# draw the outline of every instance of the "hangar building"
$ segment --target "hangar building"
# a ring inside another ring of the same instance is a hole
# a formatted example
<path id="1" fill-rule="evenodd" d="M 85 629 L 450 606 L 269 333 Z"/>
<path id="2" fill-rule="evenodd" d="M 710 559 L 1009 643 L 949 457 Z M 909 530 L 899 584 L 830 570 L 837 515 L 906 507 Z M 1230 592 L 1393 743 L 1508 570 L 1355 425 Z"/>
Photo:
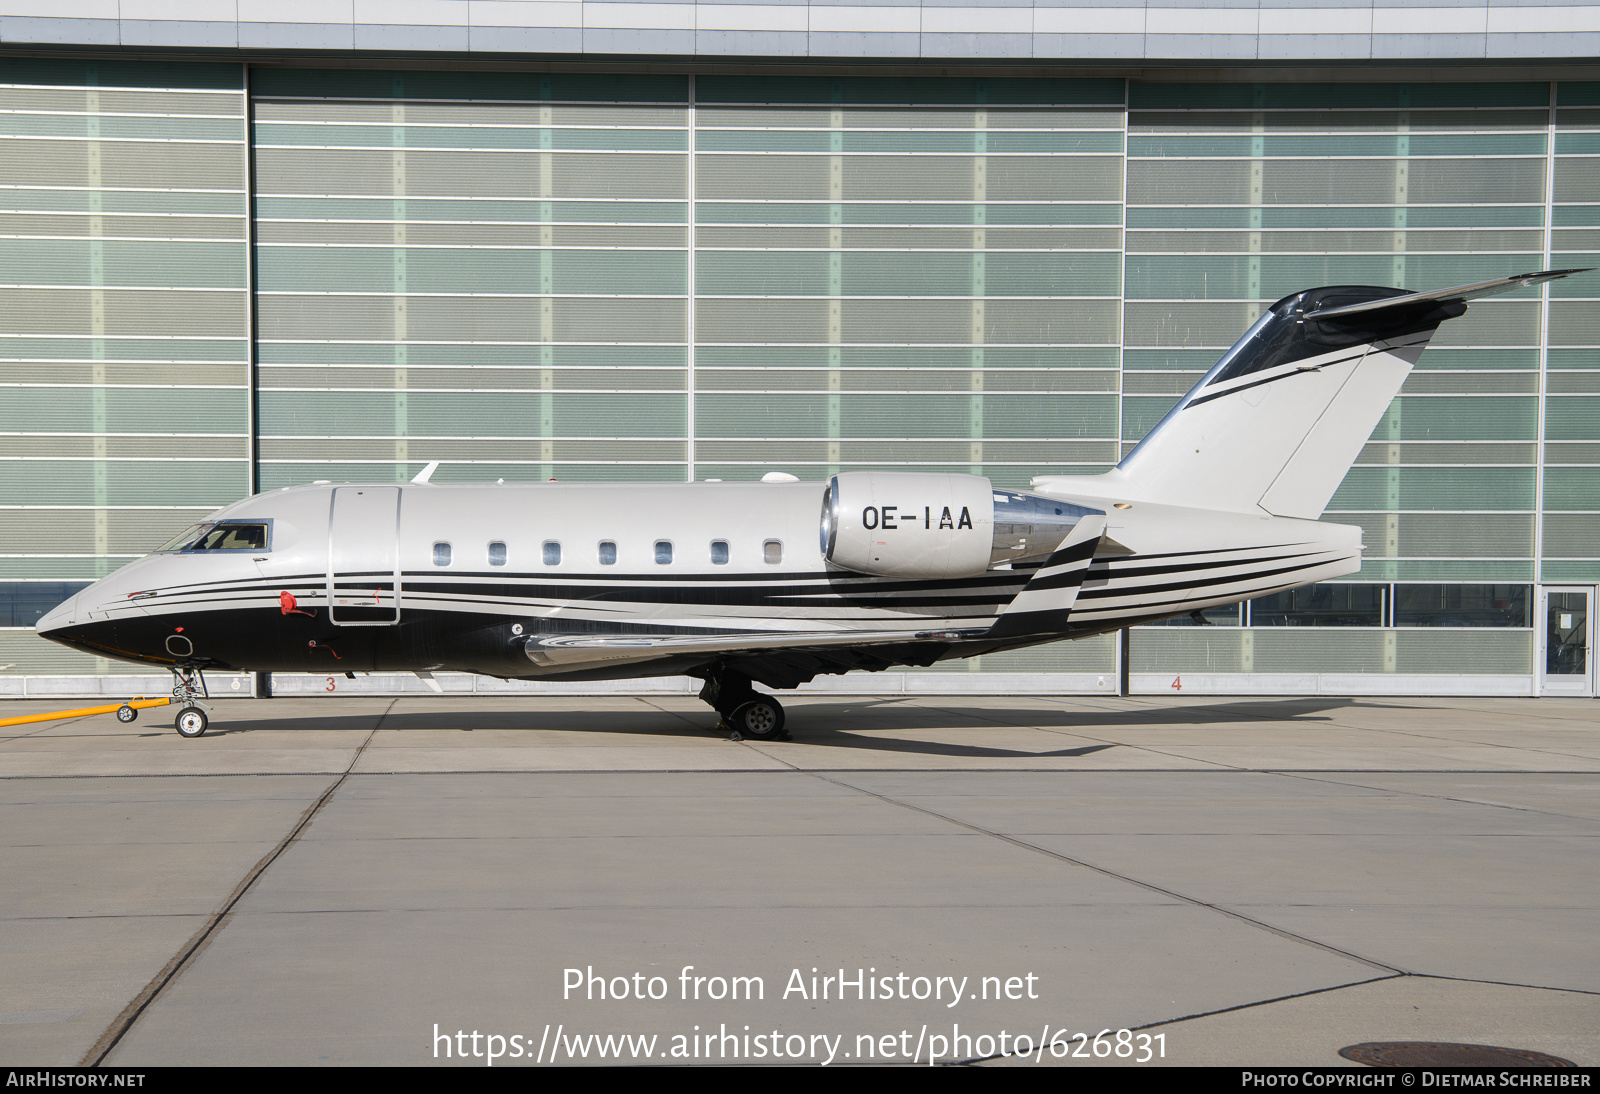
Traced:
<path id="1" fill-rule="evenodd" d="M 321 479 L 402 481 L 439 459 L 435 481 L 752 479 L 776 469 L 819 482 L 840 468 L 975 471 L 1013 488 L 1044 472 L 1095 473 L 1113 465 L 1272 300 L 1331 282 L 1434 288 L 1544 268 L 1600 266 L 1600 6 L 1556 0 L 673 0 L 0 0 L 0 695 L 88 690 L 124 669 L 41 642 L 28 628 L 45 609 L 210 512 L 253 491 Z M 1600 551 L 1600 273 L 1481 303 L 1443 330 L 1334 497 L 1327 519 L 1364 527 L 1368 563 L 1351 579 L 1131 633 L 1128 665 L 1135 691 L 1594 694 L 1593 613 Z M 1115 685 L 1118 645 L 1108 636 L 845 686 L 945 690 L 1104 690 Z"/>

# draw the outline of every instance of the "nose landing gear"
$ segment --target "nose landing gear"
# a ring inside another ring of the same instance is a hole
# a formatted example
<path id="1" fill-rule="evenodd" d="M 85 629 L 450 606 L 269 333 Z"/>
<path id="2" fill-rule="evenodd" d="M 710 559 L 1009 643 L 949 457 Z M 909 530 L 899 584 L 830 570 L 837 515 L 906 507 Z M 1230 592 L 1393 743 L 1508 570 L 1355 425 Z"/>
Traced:
<path id="1" fill-rule="evenodd" d="M 201 698 L 210 698 L 200 667 L 173 667 L 174 684 L 173 689 L 173 703 L 180 708 L 175 720 L 175 727 L 179 735 L 187 739 L 196 739 L 203 735 L 208 727 L 207 704 L 201 702 Z"/>

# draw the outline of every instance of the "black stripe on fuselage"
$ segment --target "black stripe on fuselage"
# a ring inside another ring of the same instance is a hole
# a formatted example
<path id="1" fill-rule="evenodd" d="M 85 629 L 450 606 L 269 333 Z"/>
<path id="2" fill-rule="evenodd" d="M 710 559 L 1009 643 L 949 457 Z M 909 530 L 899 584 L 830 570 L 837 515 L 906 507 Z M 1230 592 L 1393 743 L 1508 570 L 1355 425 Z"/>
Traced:
<path id="1" fill-rule="evenodd" d="M 812 582 L 818 590 L 866 588 L 879 593 L 994 585 L 1001 587 L 1025 582 L 1041 565 L 1024 562 L 1004 571 L 994 571 L 968 578 L 892 579 L 838 570 L 770 573 L 742 572 L 723 574 L 675 574 L 591 572 L 560 576 L 559 581 L 593 583 L 600 586 L 635 583 L 659 583 L 673 581 L 688 583 L 711 582 L 721 584 L 740 581 L 763 584 Z M 277 591 L 291 584 L 306 585 L 314 583 L 318 591 L 326 587 L 327 572 L 318 572 L 194 582 L 156 590 L 156 596 L 144 599 L 157 600 L 166 596 L 210 589 Z M 1307 545 L 1302 542 L 1107 557 L 1095 560 L 1089 573 L 1094 574 L 1109 566 L 1119 566 L 1123 559 L 1145 563 L 1204 555 L 1236 554 L 1248 551 L 1275 550 Z M 450 572 L 432 570 L 401 572 L 402 585 L 414 580 L 454 576 L 495 580 L 550 581 L 547 575 L 529 572 L 508 574 L 494 571 L 470 571 Z M 335 574 L 335 586 L 364 577 L 393 578 L 393 571 L 355 571 Z"/>
<path id="2" fill-rule="evenodd" d="M 1090 566 L 1085 581 L 1116 580 L 1210 570 L 1228 567 L 1254 565 L 1305 558 L 1328 553 L 1325 549 L 1290 554 L 1255 556 L 1246 558 L 1220 559 L 1168 565 L 1128 566 L 1113 569 L 1099 566 Z"/>
<path id="3" fill-rule="evenodd" d="M 1204 588 L 1255 581 L 1315 568 L 1337 560 L 1342 556 L 1335 555 L 1315 561 L 1308 561 L 1299 565 L 1230 575 L 1217 575 L 1207 580 L 1146 585 L 1131 588 L 1099 587 L 1082 589 L 1077 597 L 1080 605 L 1097 600 L 1106 600 L 1157 593 L 1184 592 L 1195 594 Z M 1139 605 L 1132 609 L 1112 607 L 1101 610 L 1138 610 L 1148 605 Z M 1252 591 L 1238 598 L 1242 599 L 1259 594 Z M 1176 604 L 1184 600 L 1161 602 L 1157 604 Z M 1188 599 L 1203 599 L 1197 595 L 1191 595 Z"/>
<path id="4" fill-rule="evenodd" d="M 1032 570 L 1020 570 L 978 579 L 954 579 L 942 581 L 876 581 L 846 583 L 736 586 L 721 584 L 709 587 L 696 584 L 630 586 L 621 581 L 593 585 L 535 577 L 509 579 L 507 575 L 493 575 L 495 582 L 476 581 L 473 574 L 440 581 L 437 575 L 402 581 L 402 602 L 433 597 L 498 599 L 511 602 L 533 600 L 579 602 L 789 607 L 834 606 L 842 602 L 856 607 L 914 608 L 920 606 L 989 605 L 1008 603 L 1031 576 Z M 140 600 L 140 607 L 151 608 L 253 596 L 277 596 L 285 581 L 208 589 L 194 585 Z M 369 585 L 338 580 L 334 590 L 363 591 Z"/>
<path id="5" fill-rule="evenodd" d="M 823 609 L 844 606 L 865 610 L 909 610 L 960 607 L 995 609 L 1010 602 L 1040 567 L 1026 566 L 972 578 L 904 580 L 824 573 L 730 575 L 578 575 L 553 582 L 543 575 L 512 575 L 474 571 L 441 582 L 439 573 L 417 572 L 402 575 L 402 608 L 417 609 L 425 602 L 467 604 L 492 598 L 503 608 L 531 602 L 593 605 L 594 611 L 615 611 L 601 605 L 634 603 Z M 1088 583 L 1083 595 L 1091 598 L 1199 587 L 1288 571 L 1283 570 L 1220 577 L 1211 581 L 1116 588 L 1133 578 L 1252 565 L 1311 555 L 1274 555 L 1239 558 L 1216 557 L 1289 548 L 1306 544 L 1277 544 L 1268 546 L 1157 553 L 1094 561 L 1081 579 Z M 326 586 L 326 574 L 300 574 L 271 579 L 253 578 L 194 583 L 139 600 L 139 608 L 164 610 L 275 595 L 288 584 L 319 594 Z M 366 586 L 338 574 L 337 586 L 359 591 Z M 649 577 L 645 588 L 628 584 L 641 576 Z M 1203 555 L 1211 557 L 1198 561 L 1164 562 Z M 392 579 L 392 572 L 375 572 L 369 576 Z M 730 584 L 743 577 L 749 582 L 741 588 Z"/>

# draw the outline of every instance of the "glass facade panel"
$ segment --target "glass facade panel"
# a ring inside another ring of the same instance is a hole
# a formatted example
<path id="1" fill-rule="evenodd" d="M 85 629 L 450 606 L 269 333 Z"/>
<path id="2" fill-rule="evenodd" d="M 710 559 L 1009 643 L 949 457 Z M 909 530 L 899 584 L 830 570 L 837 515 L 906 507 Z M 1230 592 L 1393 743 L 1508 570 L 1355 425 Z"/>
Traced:
<path id="1" fill-rule="evenodd" d="M 27 627 L 79 587 L 170 539 L 174 531 L 251 492 L 249 426 L 245 96 L 240 65 L 8 58 L 0 63 L 0 248 L 0 528 L 0 626 Z M 114 672 L 110 661 L 51 648 L 31 636 L 0 655 L 4 674 Z"/>
<path id="2" fill-rule="evenodd" d="M 38 580 L 34 581 L 0 581 L 0 628 L 30 628 L 44 615 L 88 585 L 87 581 L 59 581 Z"/>
<path id="3" fill-rule="evenodd" d="M 38 588 L 100 576 L 251 490 L 313 481 L 402 481 L 439 459 L 435 482 L 755 480 L 776 465 L 812 482 L 851 468 L 971 472 L 1017 488 L 1039 473 L 1101 473 L 1142 437 L 1274 298 L 1315 284 L 1366 283 L 1424 290 L 1536 268 L 1600 265 L 1600 84 L 1533 82 L 1156 83 L 1097 79 L 536 73 L 259 68 L 249 133 L 238 65 L 12 58 L 0 64 L 0 513 L 0 578 Z M 1443 328 L 1335 495 L 1326 519 L 1363 527 L 1365 564 L 1352 581 L 1204 613 L 1167 622 L 1153 665 L 1245 672 L 1315 670 L 1323 648 L 1284 629 L 1389 626 L 1437 631 L 1386 645 L 1339 634 L 1323 652 L 1350 671 L 1449 672 L 1448 630 L 1513 630 L 1479 642 L 1481 671 L 1531 671 L 1530 582 L 1600 580 L 1600 281 L 1588 277 L 1487 301 Z M 1105 671 L 1110 648 L 1091 643 L 985 656 L 985 671 Z M 91 660 L 40 648 L 8 672 Z"/>
<path id="4" fill-rule="evenodd" d="M 1255 599 L 1249 603 L 1249 625 L 1256 627 L 1377 627 L 1384 625 L 1388 590 L 1386 585 L 1340 584 L 1315 584 Z"/>
<path id="5" fill-rule="evenodd" d="M 1400 584 L 1395 586 L 1394 624 L 1398 627 L 1501 627 L 1528 628 L 1532 622 L 1532 587 L 1527 585 L 1422 585 Z"/>

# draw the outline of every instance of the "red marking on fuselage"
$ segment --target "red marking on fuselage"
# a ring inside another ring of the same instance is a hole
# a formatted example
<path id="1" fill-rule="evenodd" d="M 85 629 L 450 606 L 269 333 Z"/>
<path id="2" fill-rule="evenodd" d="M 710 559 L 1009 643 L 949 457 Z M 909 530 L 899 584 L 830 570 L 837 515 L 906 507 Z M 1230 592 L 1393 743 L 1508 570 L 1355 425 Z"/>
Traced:
<path id="1" fill-rule="evenodd" d="M 308 647 L 313 649 L 320 648 L 325 650 L 334 656 L 335 660 L 342 660 L 341 656 L 331 647 L 326 645 L 321 645 L 315 640 L 308 641 Z"/>

